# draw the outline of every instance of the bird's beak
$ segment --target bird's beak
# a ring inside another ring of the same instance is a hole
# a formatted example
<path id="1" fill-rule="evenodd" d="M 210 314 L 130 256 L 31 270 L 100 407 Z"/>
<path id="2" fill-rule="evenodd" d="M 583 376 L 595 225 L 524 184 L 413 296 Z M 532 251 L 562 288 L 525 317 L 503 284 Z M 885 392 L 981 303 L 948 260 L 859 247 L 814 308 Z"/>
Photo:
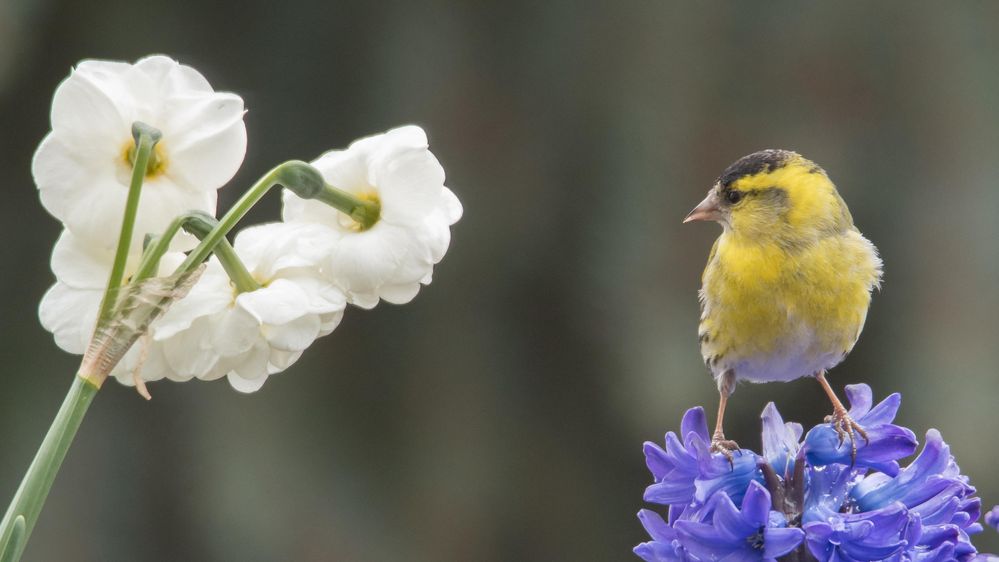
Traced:
<path id="1" fill-rule="evenodd" d="M 721 217 L 719 206 L 719 199 L 717 195 L 716 190 L 712 189 L 704 200 L 693 209 L 684 219 L 683 223 L 695 221 L 718 221 Z"/>

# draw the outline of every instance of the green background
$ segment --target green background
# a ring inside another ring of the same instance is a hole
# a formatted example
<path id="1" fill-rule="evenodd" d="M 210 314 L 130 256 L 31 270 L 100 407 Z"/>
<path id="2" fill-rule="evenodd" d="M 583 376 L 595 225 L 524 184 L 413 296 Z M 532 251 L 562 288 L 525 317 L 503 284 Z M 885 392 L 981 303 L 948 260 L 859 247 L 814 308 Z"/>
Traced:
<path id="1" fill-rule="evenodd" d="M 447 257 L 412 304 L 348 311 L 341 327 L 253 396 L 239 395 L 224 383 L 154 383 L 151 403 L 111 381 L 97 398 L 58 478 L 24 561 L 140 561 L 478 561 L 631 560 L 630 547 L 646 538 L 635 516 L 648 480 L 640 445 L 678 427 L 683 409 L 702 403 L 713 416 L 717 395 L 696 348 L 698 278 L 718 226 L 679 223 L 724 167 L 741 155 L 770 146 L 797 150 L 829 170 L 863 232 L 880 248 L 886 265 L 885 283 L 854 353 L 829 375 L 834 385 L 868 381 L 878 398 L 897 390 L 905 396 L 899 420 L 922 436 L 930 426 L 940 429 L 988 507 L 999 502 L 995 404 L 999 387 L 999 225 L 999 4 L 888 2 L 491 2 L 329 1 L 160 2 L 0 0 L 0 167 L 4 172 L 0 225 L 0 378 L 0 496 L 10 497 L 70 383 L 78 359 L 59 350 L 36 320 L 37 301 L 53 281 L 47 259 L 60 227 L 40 206 L 30 174 L 31 153 L 48 129 L 48 108 L 55 87 L 82 58 L 133 59 L 163 52 L 202 71 L 217 89 L 237 92 L 246 100 L 249 150 L 240 174 L 219 195 L 222 210 L 275 162 L 309 158 L 361 136 L 412 121 L 423 126 L 466 210 Z M 730 406 L 727 433 L 745 446 L 759 448 L 759 411 L 775 400 L 786 418 L 815 425 L 830 409 L 816 383 L 741 385 Z M 278 198 L 272 195 L 249 217 L 255 222 L 277 219 Z M 988 550 L 999 549 L 992 531 L 976 540 Z"/>

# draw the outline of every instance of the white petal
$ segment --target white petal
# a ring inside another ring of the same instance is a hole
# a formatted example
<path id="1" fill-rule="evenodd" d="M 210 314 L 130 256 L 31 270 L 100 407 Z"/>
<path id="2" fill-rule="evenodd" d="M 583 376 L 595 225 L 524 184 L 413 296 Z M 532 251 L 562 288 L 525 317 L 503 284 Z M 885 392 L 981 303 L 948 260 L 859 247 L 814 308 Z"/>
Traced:
<path id="1" fill-rule="evenodd" d="M 342 311 L 320 315 L 321 326 L 320 327 L 320 337 L 332 333 L 339 325 L 344 315 L 344 311 Z"/>
<path id="2" fill-rule="evenodd" d="M 268 375 L 268 368 L 270 352 L 269 348 L 266 344 L 262 343 L 243 356 L 240 364 L 236 365 L 228 375 L 228 379 L 233 388 L 241 392 L 254 392 L 262 386 Z"/>
<path id="3" fill-rule="evenodd" d="M 463 216 L 463 207 L 456 195 L 449 188 L 445 187 L 442 192 L 441 205 L 448 225 L 453 225 Z"/>
<path id="4" fill-rule="evenodd" d="M 301 351 L 295 352 L 291 352 L 276 350 L 272 349 L 269 357 L 268 374 L 272 375 L 285 370 L 295 363 L 302 355 Z"/>
<path id="5" fill-rule="evenodd" d="M 232 302 L 234 293 L 228 278 L 215 258 L 211 258 L 205 271 L 186 297 L 175 302 L 171 306 L 154 324 L 154 339 L 163 340 L 172 337 L 179 332 L 190 328 L 193 322 L 200 318 L 219 314 L 228 308 Z"/>
<path id="6" fill-rule="evenodd" d="M 122 79 L 130 65 L 105 61 L 83 61 L 57 88 L 53 98 L 51 116 L 52 127 L 68 142 L 75 146 L 94 145 L 113 154 L 120 152 L 124 143 L 131 139 L 130 133 L 133 116 L 128 108 L 131 97 Z"/>
<path id="7" fill-rule="evenodd" d="M 292 282 L 303 291 L 308 300 L 308 312 L 316 314 L 326 314 L 338 312 L 342 312 L 346 306 L 347 299 L 342 290 L 321 276 L 317 270 L 310 268 L 300 268 L 302 269 L 287 270 L 282 273 L 282 278 Z"/>
<path id="8" fill-rule="evenodd" d="M 243 309 L 238 307 L 230 307 L 215 317 L 212 335 L 203 343 L 210 346 L 224 357 L 235 357 L 246 353 L 263 339 L 259 322 Z"/>
<path id="9" fill-rule="evenodd" d="M 128 386 L 135 386 L 134 375 L 137 369 L 141 379 L 147 382 L 153 382 L 167 378 L 177 380 L 177 375 L 172 371 L 167 363 L 163 354 L 162 345 L 147 338 L 140 338 L 126 354 L 116 367 L 112 371 L 110 376 L 115 377 L 119 383 Z"/>
<path id="10" fill-rule="evenodd" d="M 437 205 L 443 194 L 444 170 L 434 156 L 428 150 L 416 148 L 408 148 L 386 153 L 378 160 L 372 163 L 372 177 L 381 201 L 381 220 L 402 224 L 422 221 Z"/>
<path id="11" fill-rule="evenodd" d="M 274 325 L 269 324 L 262 327 L 262 332 L 273 349 L 292 352 L 302 351 L 309 347 L 319 335 L 321 325 L 319 315 L 309 314 L 284 324 Z"/>
<path id="12" fill-rule="evenodd" d="M 283 279 L 277 279 L 267 286 L 252 292 L 242 293 L 237 297 L 237 305 L 247 311 L 262 324 L 283 325 L 309 314 L 309 299 L 302 290 L 293 282 Z"/>
<path id="13" fill-rule="evenodd" d="M 410 229 L 388 224 L 379 224 L 370 230 L 350 236 L 345 236 L 333 250 L 324 266 L 324 274 L 345 291 L 352 302 L 362 307 L 376 303 L 379 290 L 383 285 L 406 285 L 420 282 L 432 268 L 431 254 L 418 244 L 419 240 L 414 238 Z M 372 295 L 376 296 L 373 303 L 367 297 Z"/>
<path id="14" fill-rule="evenodd" d="M 328 151 L 311 163 L 318 169 L 328 183 L 340 189 L 354 192 L 369 187 L 369 169 L 367 161 L 367 155 L 364 150 L 359 150 L 356 144 L 345 150 L 336 150 Z"/>
<path id="15" fill-rule="evenodd" d="M 208 336 L 212 328 L 212 324 L 209 318 L 200 318 L 188 328 L 161 342 L 166 363 L 173 372 L 181 379 L 187 379 L 198 376 L 211 370 L 220 358 L 215 350 L 200 345 Z"/>
<path id="16" fill-rule="evenodd" d="M 103 289 L 107 284 L 114 257 L 114 252 L 89 243 L 64 229 L 54 247 L 50 262 L 51 269 L 59 281 L 76 288 L 83 289 Z M 133 262 L 139 256 L 131 256 Z"/>
<path id="17" fill-rule="evenodd" d="M 284 270 L 314 266 L 325 250 L 316 246 L 330 243 L 324 239 L 328 230 L 318 225 L 276 222 L 250 227 L 240 231 L 235 240 L 234 245 L 236 252 L 250 271 L 260 280 L 270 280 Z"/>
<path id="18" fill-rule="evenodd" d="M 233 389 L 243 393 L 252 393 L 258 391 L 266 381 L 267 378 L 267 374 L 262 375 L 255 378 L 244 378 L 235 372 L 231 372 L 226 376 Z"/>
<path id="19" fill-rule="evenodd" d="M 420 283 L 413 283 L 393 285 L 389 284 L 379 287 L 378 292 L 379 296 L 386 301 L 393 304 L 405 304 L 411 301 L 418 293 L 420 287 Z"/>
<path id="20" fill-rule="evenodd" d="M 187 65 L 182 65 L 176 61 L 164 55 L 152 55 L 139 60 L 135 63 L 134 68 L 142 73 L 161 90 L 167 92 L 197 92 L 212 93 L 213 89 L 208 82 L 198 71 Z"/>
<path id="21" fill-rule="evenodd" d="M 175 180 L 191 189 L 212 190 L 219 188 L 230 180 L 239 168 L 245 156 L 247 141 L 246 129 L 242 118 L 243 112 L 243 100 L 234 94 L 215 94 L 208 98 L 177 100 L 166 108 L 168 115 L 164 128 L 171 131 L 169 135 L 164 131 L 164 139 L 169 139 L 165 145 L 169 158 L 167 174 Z"/>
<path id="22" fill-rule="evenodd" d="M 57 345 L 69 353 L 82 354 L 89 343 L 95 326 L 99 304 L 103 294 L 102 290 L 84 289 L 75 289 L 63 283 L 57 283 L 44 294 L 39 306 L 39 318 L 43 327 L 54 335 Z"/>
<path id="23" fill-rule="evenodd" d="M 32 172 L 43 205 L 49 213 L 60 220 L 64 220 L 80 197 L 84 196 L 91 191 L 90 186 L 101 177 L 113 178 L 116 154 L 103 154 L 97 149 L 103 145 L 89 143 L 82 146 L 69 146 L 66 141 L 54 133 L 50 133 L 42 141 L 35 153 L 32 162 Z"/>

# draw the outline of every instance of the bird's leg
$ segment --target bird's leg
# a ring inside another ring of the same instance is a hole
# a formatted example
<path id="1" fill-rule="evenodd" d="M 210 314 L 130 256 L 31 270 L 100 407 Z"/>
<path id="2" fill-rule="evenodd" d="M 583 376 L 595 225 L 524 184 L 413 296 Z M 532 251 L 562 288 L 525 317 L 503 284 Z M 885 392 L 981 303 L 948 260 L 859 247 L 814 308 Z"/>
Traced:
<path id="1" fill-rule="evenodd" d="M 846 408 L 838 398 L 825 377 L 825 371 L 819 371 L 815 376 L 831 401 L 833 406 L 833 414 L 825 418 L 825 422 L 832 424 L 839 437 L 839 445 L 842 445 L 845 439 L 849 438 L 851 445 L 851 459 L 855 461 L 857 453 L 856 436 L 858 434 L 864 439 L 865 443 L 869 443 L 869 439 L 865 430 L 850 417 Z"/>
<path id="2" fill-rule="evenodd" d="M 726 371 L 719 379 L 719 388 L 720 398 L 715 430 L 712 438 L 710 450 L 713 453 L 722 453 L 728 460 L 730 465 L 734 466 L 733 452 L 739 449 L 737 442 L 726 440 L 723 431 L 723 420 L 728 398 L 734 389 L 735 381 L 734 373 L 731 371 Z"/>

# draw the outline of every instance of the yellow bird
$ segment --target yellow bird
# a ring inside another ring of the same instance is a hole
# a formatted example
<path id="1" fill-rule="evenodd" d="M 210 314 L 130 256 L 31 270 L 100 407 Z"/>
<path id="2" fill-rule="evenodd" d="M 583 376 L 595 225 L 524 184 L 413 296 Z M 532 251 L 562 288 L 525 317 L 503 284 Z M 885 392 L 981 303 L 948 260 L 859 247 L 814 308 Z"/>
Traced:
<path id="1" fill-rule="evenodd" d="M 851 419 L 824 376 L 826 371 L 841 362 L 852 349 L 864 326 L 873 288 L 881 286 L 882 264 L 875 247 L 855 227 L 847 206 L 822 168 L 796 153 L 783 150 L 765 150 L 740 158 L 723 172 L 705 198 L 683 221 L 718 221 L 724 229 L 710 253 L 702 278 L 699 338 L 703 359 L 719 385 L 720 401 L 711 450 L 730 457 L 737 444 L 724 438 L 723 421 L 727 400 L 738 381 L 763 382 L 791 380 L 814 375 L 833 403 L 833 414 L 828 418 L 842 439 L 849 437 L 856 455 L 855 433 L 867 439 L 865 431 Z"/>

